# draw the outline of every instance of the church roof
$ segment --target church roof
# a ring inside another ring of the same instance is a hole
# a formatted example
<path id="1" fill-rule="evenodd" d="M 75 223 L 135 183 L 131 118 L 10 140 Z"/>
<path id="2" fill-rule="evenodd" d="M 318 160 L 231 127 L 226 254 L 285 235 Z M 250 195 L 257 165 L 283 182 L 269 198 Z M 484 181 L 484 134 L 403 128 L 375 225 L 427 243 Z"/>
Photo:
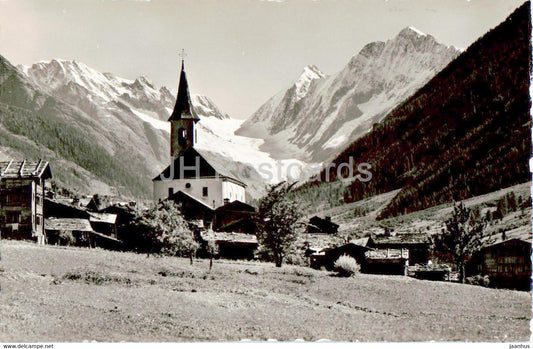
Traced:
<path id="1" fill-rule="evenodd" d="M 190 120 L 199 121 L 200 119 L 196 113 L 193 107 L 191 102 L 187 79 L 184 67 L 184 63 L 182 59 L 182 63 L 180 79 L 175 107 L 168 121 L 188 119 Z"/>
<path id="2" fill-rule="evenodd" d="M 246 186 L 243 182 L 235 178 L 235 176 L 226 169 L 224 161 L 216 156 L 207 151 L 200 150 L 193 148 L 189 148 L 181 156 L 174 159 L 172 164 L 169 166 L 153 179 L 153 181 L 165 180 L 184 179 L 188 178 L 193 179 L 197 177 L 202 178 L 206 178 L 220 177 L 238 184 L 244 187 Z M 197 163 L 196 159 L 198 159 L 198 174 L 195 168 Z M 184 165 L 184 169 L 180 171 L 182 163 Z"/>

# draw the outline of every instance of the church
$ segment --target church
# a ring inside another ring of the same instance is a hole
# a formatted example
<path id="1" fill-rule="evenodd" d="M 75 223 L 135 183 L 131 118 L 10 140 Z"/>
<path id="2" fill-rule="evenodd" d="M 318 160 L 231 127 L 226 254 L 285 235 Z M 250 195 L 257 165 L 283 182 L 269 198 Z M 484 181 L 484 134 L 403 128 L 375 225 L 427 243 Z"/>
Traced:
<path id="1" fill-rule="evenodd" d="M 196 113 L 191 102 L 187 79 L 184 67 L 184 61 L 182 60 L 181 72 L 176 103 L 172 113 L 168 121 L 171 123 L 170 146 L 171 164 L 159 175 L 153 179 L 154 202 L 166 199 L 180 192 L 212 209 L 214 209 L 234 201 L 246 202 L 246 185 L 225 171 L 223 162 L 209 153 L 195 148 L 198 136 L 196 125 L 200 119 Z"/>

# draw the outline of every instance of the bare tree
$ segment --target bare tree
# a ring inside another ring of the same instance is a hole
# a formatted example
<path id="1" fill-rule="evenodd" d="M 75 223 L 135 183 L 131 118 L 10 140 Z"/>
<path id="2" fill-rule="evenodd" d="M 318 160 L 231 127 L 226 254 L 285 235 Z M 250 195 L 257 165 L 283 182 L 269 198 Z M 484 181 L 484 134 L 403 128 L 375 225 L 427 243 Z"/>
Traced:
<path id="1" fill-rule="evenodd" d="M 303 226 L 301 220 L 303 216 L 303 210 L 298 202 L 289 198 L 288 195 L 295 185 L 283 182 L 269 188 L 266 196 L 261 199 L 256 217 L 257 231 L 257 236 L 259 241 L 267 251 L 271 253 L 275 263 L 276 267 L 281 267 L 283 263 L 284 258 L 296 240 L 299 232 Z"/>

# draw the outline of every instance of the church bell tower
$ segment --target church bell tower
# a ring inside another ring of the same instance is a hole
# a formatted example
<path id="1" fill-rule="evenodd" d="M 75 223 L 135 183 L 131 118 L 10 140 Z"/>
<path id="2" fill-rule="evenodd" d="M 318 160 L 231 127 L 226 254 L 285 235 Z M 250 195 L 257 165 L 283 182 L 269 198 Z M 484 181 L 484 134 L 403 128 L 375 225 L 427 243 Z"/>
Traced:
<path id="1" fill-rule="evenodd" d="M 184 61 L 182 58 L 182 64 L 178 92 L 175 106 L 173 112 L 168 120 L 171 124 L 170 154 L 172 158 L 177 158 L 189 149 L 193 147 L 196 141 L 195 124 L 200 120 L 191 104 L 190 96 L 188 86 L 184 65 Z"/>

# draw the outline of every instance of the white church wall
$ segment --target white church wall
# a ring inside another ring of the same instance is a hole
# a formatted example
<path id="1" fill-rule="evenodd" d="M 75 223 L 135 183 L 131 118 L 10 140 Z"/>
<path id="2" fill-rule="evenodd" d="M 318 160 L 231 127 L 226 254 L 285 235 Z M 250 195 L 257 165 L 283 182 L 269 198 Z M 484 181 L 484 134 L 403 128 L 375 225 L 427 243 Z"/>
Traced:
<path id="1" fill-rule="evenodd" d="M 154 201 L 156 202 L 166 199 L 169 195 L 169 188 L 172 188 L 173 193 L 180 191 L 184 192 L 203 202 L 209 206 L 215 208 L 223 205 L 222 184 L 222 178 L 192 178 L 190 179 L 181 179 L 161 181 L 154 181 Z M 207 196 L 204 196 L 204 188 L 207 187 Z"/>
<path id="2" fill-rule="evenodd" d="M 222 182 L 222 195 L 224 199 L 228 198 L 230 202 L 237 200 L 242 201 L 240 202 L 245 202 L 245 188 L 233 182 L 226 180 Z"/>

